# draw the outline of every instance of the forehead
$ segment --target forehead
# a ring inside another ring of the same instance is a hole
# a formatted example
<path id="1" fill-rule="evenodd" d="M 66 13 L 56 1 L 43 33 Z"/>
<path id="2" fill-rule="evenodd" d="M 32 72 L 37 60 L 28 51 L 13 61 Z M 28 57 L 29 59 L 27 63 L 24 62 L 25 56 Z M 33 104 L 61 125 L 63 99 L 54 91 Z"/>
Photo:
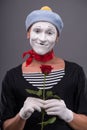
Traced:
<path id="1" fill-rule="evenodd" d="M 56 27 L 52 24 L 48 22 L 36 22 L 38 23 L 34 23 L 31 28 L 41 28 L 46 29 L 47 28 L 56 30 Z"/>

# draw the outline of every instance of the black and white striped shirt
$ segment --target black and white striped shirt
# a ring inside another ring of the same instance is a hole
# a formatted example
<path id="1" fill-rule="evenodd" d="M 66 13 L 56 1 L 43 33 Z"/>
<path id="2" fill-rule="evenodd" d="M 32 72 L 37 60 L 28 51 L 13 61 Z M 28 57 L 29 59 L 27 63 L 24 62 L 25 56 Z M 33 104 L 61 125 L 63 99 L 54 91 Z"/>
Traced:
<path id="1" fill-rule="evenodd" d="M 65 74 L 65 70 L 64 69 L 60 69 L 62 70 L 53 71 L 46 76 L 46 81 L 44 78 L 44 74 L 36 72 L 32 73 L 23 73 L 23 76 L 26 80 L 28 82 L 31 84 L 33 85 L 31 86 L 35 86 L 39 89 L 43 89 L 43 85 L 45 81 L 45 89 L 49 89 L 53 88 L 54 84 L 55 86 L 60 80 L 61 82 L 61 80 Z"/>

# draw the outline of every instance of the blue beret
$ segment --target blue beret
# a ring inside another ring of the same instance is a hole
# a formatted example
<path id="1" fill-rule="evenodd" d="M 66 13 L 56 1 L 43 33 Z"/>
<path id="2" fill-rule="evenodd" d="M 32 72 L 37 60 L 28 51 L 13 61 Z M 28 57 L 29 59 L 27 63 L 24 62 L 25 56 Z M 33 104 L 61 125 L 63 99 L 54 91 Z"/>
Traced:
<path id="1" fill-rule="evenodd" d="M 63 28 L 63 22 L 60 16 L 56 13 L 51 10 L 34 10 L 36 11 L 32 11 L 27 17 L 25 21 L 26 29 L 27 32 L 28 30 L 33 23 L 34 25 L 34 23 L 42 21 L 49 22 L 54 25 L 57 29 L 59 33 L 59 35 L 60 35 Z"/>

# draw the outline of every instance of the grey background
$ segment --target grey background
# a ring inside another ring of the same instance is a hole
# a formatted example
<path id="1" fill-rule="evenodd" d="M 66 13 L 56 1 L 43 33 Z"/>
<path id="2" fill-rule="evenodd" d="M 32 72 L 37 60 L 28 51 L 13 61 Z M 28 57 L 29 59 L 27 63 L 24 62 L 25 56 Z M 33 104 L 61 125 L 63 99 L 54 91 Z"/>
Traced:
<path id="1" fill-rule="evenodd" d="M 64 59 L 75 62 L 82 66 L 85 72 L 85 73 L 87 77 L 87 42 L 86 44 L 87 38 L 87 0 L 0 0 L 0 90 L 1 88 L 1 82 L 7 70 L 8 70 L 20 64 L 25 60 L 23 59 L 22 58 L 22 53 L 30 48 L 29 43 L 26 38 L 25 23 L 25 19 L 26 17 L 32 10 L 41 8 L 42 6 L 46 5 L 50 6 L 53 10 L 54 11 L 60 14 L 63 20 L 64 24 L 64 28 L 61 35 L 59 43 L 55 46 L 55 51 L 56 55 L 63 58 Z"/>

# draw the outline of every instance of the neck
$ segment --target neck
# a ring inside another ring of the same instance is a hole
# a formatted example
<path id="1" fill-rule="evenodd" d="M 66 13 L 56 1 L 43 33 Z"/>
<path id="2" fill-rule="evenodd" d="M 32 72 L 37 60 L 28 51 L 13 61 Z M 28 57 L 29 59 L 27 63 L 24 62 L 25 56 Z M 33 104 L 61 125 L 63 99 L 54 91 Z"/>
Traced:
<path id="1" fill-rule="evenodd" d="M 32 63 L 37 64 L 41 64 L 39 65 L 43 64 L 43 65 L 47 64 L 51 64 L 55 62 L 56 58 L 55 55 L 53 58 L 45 62 L 41 61 L 39 61 L 35 59 L 32 60 Z"/>
<path id="2" fill-rule="evenodd" d="M 55 56 L 54 57 L 54 53 L 53 50 L 48 53 L 44 55 L 40 55 L 35 52 L 32 50 L 29 51 L 24 53 L 23 56 L 23 57 L 27 55 L 28 53 L 30 56 L 26 61 L 26 66 L 30 65 L 32 62 L 37 63 L 43 64 L 47 64 L 48 62 L 52 62 L 53 61 Z"/>

